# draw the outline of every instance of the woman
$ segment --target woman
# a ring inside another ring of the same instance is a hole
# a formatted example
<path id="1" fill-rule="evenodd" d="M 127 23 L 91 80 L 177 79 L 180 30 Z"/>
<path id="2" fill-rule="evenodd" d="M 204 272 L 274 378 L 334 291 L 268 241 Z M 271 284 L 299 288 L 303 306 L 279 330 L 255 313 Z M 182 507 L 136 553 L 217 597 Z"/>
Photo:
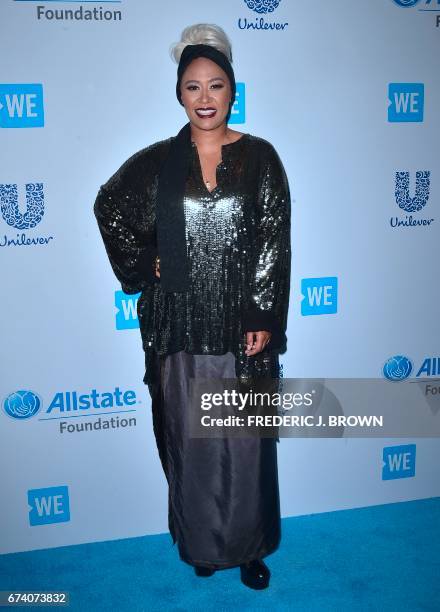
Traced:
<path id="1" fill-rule="evenodd" d="M 173 47 L 173 55 L 178 64 L 176 94 L 190 121 L 175 136 L 155 143 L 136 153 L 100 188 L 94 210 L 112 268 L 126 293 L 141 293 L 138 303 L 138 314 L 146 361 L 145 378 L 152 400 L 153 426 L 161 461 L 169 486 L 169 529 L 181 559 L 194 566 L 197 576 L 208 576 L 218 569 L 240 566 L 242 582 L 253 589 L 267 588 L 271 572 L 261 558 L 277 549 L 280 539 L 280 518 L 276 442 L 275 438 L 190 438 L 188 434 L 189 378 L 235 378 L 244 383 L 279 377 L 279 353 L 285 351 L 290 277 L 290 195 L 284 168 L 273 146 L 265 139 L 230 129 L 227 124 L 235 97 L 235 85 L 230 42 L 221 27 L 199 23 L 184 30 L 180 42 Z"/>

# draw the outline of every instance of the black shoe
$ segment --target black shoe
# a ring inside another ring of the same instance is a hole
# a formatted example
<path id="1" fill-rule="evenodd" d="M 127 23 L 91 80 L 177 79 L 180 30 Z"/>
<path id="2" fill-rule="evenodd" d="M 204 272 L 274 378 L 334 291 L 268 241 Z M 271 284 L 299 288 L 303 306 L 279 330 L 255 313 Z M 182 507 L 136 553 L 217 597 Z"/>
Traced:
<path id="1" fill-rule="evenodd" d="M 254 589 L 266 589 L 269 585 L 270 571 L 269 569 L 262 560 L 257 559 L 251 561 L 248 563 L 240 565 L 241 581 L 247 586 Z"/>
<path id="2" fill-rule="evenodd" d="M 206 567 L 198 566 L 194 566 L 195 572 L 197 576 L 201 576 L 206 577 L 213 575 L 215 573 L 215 569 L 211 569 Z"/>

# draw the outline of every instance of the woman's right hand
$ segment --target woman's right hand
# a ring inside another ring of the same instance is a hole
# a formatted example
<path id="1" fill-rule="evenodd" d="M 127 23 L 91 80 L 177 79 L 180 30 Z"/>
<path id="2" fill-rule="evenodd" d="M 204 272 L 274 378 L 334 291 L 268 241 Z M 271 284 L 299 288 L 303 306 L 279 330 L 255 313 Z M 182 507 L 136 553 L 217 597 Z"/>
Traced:
<path id="1" fill-rule="evenodd" d="M 159 256 L 156 256 L 155 263 L 155 273 L 156 277 L 160 278 L 160 260 Z"/>

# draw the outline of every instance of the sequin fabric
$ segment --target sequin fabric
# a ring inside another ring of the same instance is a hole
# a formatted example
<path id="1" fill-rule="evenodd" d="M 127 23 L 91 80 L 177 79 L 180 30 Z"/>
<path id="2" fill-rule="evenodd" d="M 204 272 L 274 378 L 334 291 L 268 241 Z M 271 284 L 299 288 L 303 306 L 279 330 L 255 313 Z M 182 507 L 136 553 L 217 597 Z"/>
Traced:
<path id="1" fill-rule="evenodd" d="M 165 293 L 153 271 L 156 253 L 155 238 L 155 200 L 161 164 L 165 158 L 172 138 L 160 141 L 136 153 L 100 188 L 93 208 L 112 268 L 126 293 L 140 293 L 137 309 L 146 363 L 145 384 L 154 383 L 155 368 L 153 362 L 156 357 L 184 350 L 189 353 L 222 355 L 230 351 L 236 356 L 236 374 L 245 385 L 257 377 L 279 377 L 279 353 L 286 350 L 285 344 L 250 357 L 245 355 L 245 331 L 242 322 L 248 309 L 259 310 L 274 317 L 286 331 L 289 300 L 291 250 L 290 239 L 290 197 L 288 181 L 281 161 L 274 147 L 265 139 L 245 133 L 240 139 L 222 147 L 222 160 L 217 169 L 217 185 L 211 193 L 204 184 L 197 146 L 192 144 L 191 170 L 187 180 L 184 203 L 187 250 L 192 288 L 186 292 Z M 248 173 L 247 156 L 257 156 L 256 170 Z"/>

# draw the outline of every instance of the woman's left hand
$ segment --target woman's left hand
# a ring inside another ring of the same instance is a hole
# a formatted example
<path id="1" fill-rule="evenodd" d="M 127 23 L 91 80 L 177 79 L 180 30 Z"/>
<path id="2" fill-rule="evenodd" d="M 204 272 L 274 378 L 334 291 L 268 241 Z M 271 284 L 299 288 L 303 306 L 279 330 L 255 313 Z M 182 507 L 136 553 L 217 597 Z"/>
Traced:
<path id="1" fill-rule="evenodd" d="M 271 338 L 271 332 L 265 331 L 259 331 L 255 332 L 246 332 L 246 346 L 245 355 L 250 356 L 254 355 L 264 350 Z"/>

